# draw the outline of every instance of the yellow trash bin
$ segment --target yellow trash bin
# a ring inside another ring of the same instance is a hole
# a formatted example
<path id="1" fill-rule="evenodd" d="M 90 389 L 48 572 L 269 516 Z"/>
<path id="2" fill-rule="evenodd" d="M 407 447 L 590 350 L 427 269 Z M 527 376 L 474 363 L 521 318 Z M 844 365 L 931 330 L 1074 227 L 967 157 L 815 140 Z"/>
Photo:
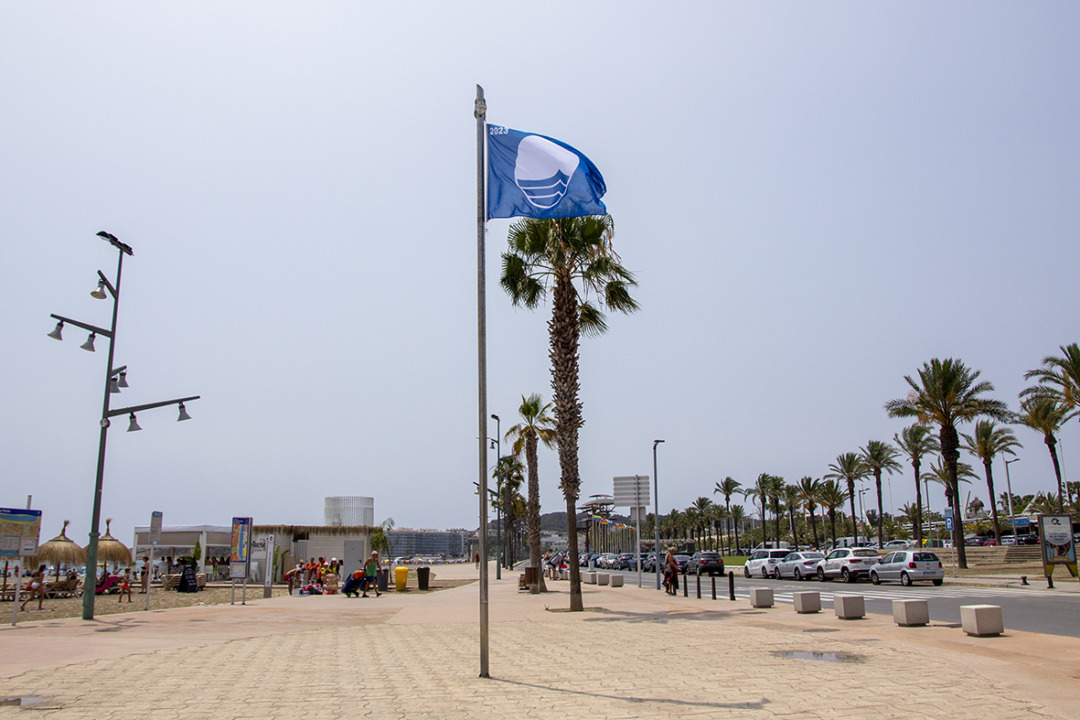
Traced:
<path id="1" fill-rule="evenodd" d="M 395 567 L 395 591 L 405 591 L 406 587 L 408 572 L 408 567 Z"/>

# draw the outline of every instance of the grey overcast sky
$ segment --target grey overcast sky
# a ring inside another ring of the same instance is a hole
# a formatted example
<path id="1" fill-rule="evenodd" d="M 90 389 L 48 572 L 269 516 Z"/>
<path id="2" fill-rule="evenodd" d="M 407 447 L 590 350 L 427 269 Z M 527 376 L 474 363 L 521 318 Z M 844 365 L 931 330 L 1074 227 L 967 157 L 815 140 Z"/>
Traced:
<path id="1" fill-rule="evenodd" d="M 92 356 L 78 349 L 86 334 L 68 325 L 62 345 L 47 338 L 51 312 L 107 326 L 109 303 L 90 298 L 98 269 L 113 278 L 117 252 L 94 234 L 105 229 L 135 248 L 124 266 L 116 363 L 128 365 L 130 385 L 113 407 L 201 394 L 183 425 L 169 407 L 139 414 L 140 434 L 118 418 L 110 435 L 102 511 L 122 541 L 159 509 L 168 523 L 227 524 L 234 514 L 269 523 L 321 523 L 324 495 L 374 495 L 376 518 L 411 527 L 477 527 L 476 366 L 475 84 L 486 87 L 490 122 L 557 137 L 587 154 L 605 175 L 618 253 L 639 278 L 640 313 L 611 318 L 609 334 L 582 342 L 582 494 L 610 493 L 613 475 L 652 474 L 652 440 L 659 438 L 661 506 L 683 508 L 728 474 L 748 486 L 759 473 L 820 477 L 837 455 L 902 430 L 881 405 L 907 392 L 903 379 L 933 357 L 960 357 L 996 386 L 996 397 L 1015 405 L 1026 371 L 1080 336 L 1076 320 L 1080 175 L 1078 4 L 980 2 L 818 3 L 472 2 L 4 3 L 0 8 L 0 230 L 3 240 L 0 373 L 9 380 L 0 411 L 0 506 L 41 509 L 45 540 L 71 519 L 70 536 L 85 544 L 90 519 L 106 342 Z M 551 395 L 545 332 L 550 304 L 534 312 L 512 308 L 496 282 L 509 221 L 492 221 L 487 235 L 489 410 L 511 425 L 523 393 Z M 1052 467 L 1040 436 L 1017 428 L 1024 447 L 1011 471 L 1016 493 L 1052 489 Z M 544 510 L 563 510 L 554 451 L 540 456 Z M 1061 433 L 1067 477 L 1080 479 L 1080 423 Z M 910 469 L 892 477 L 888 508 L 914 500 Z"/>

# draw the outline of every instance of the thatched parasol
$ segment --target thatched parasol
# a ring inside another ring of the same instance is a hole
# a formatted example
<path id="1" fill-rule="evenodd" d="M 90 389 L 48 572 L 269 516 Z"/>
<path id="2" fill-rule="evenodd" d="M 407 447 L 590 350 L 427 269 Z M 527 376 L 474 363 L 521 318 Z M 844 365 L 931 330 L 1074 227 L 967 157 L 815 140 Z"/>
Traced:
<path id="1" fill-rule="evenodd" d="M 70 566 L 86 563 L 86 551 L 66 536 L 66 528 L 70 521 L 64 520 L 61 534 L 49 541 L 44 543 L 38 548 L 37 557 L 40 562 L 56 564 L 56 577 L 58 582 L 61 564 Z"/>
<path id="2" fill-rule="evenodd" d="M 97 558 L 98 562 L 109 562 L 120 563 L 126 566 L 131 565 L 132 561 L 131 551 L 119 541 L 112 537 L 110 531 L 111 518 L 106 520 L 107 527 L 105 534 L 98 539 L 98 551 Z"/>

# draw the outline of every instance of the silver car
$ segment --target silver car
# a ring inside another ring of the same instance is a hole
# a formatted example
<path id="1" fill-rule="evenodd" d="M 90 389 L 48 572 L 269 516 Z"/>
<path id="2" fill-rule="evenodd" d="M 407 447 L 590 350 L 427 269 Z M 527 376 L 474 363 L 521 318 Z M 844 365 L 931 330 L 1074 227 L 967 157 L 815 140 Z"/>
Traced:
<path id="1" fill-rule="evenodd" d="M 909 586 L 914 582 L 928 580 L 938 586 L 943 585 L 944 571 L 941 561 L 935 553 L 923 550 L 902 550 L 889 553 L 870 569 L 870 579 L 875 584 L 885 581 L 899 581 L 902 585 Z"/>
<path id="2" fill-rule="evenodd" d="M 869 576 L 870 568 L 881 559 L 878 551 L 872 548 L 839 548 L 829 553 L 824 559 L 819 561 L 816 570 L 817 579 L 824 581 L 839 577 L 846 582 L 854 582 L 861 576 Z"/>
<path id="3" fill-rule="evenodd" d="M 825 558 L 824 553 L 813 551 L 789 552 L 773 569 L 773 578 L 780 579 L 791 577 L 798 581 L 815 577 L 818 562 Z"/>

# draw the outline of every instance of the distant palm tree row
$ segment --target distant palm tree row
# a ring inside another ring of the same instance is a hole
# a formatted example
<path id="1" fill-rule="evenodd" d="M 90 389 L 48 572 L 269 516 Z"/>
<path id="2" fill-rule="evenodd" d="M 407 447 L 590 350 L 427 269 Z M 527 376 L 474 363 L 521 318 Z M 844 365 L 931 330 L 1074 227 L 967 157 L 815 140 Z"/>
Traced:
<path id="1" fill-rule="evenodd" d="M 924 506 L 921 483 L 931 480 L 944 486 L 949 509 L 962 502 L 958 484 L 977 478 L 971 466 L 959 460 L 961 448 L 980 461 L 987 486 L 994 537 L 1001 539 L 1000 507 L 1008 510 L 1010 497 L 996 494 L 991 463 L 999 456 L 1013 456 L 1021 444 L 1009 425 L 1022 425 L 1039 433 L 1047 446 L 1057 478 L 1056 500 L 1050 493 L 1012 497 L 1012 506 L 1018 511 L 1070 513 L 1080 519 L 1080 482 L 1063 485 L 1055 438 L 1067 420 L 1080 417 L 1080 347 L 1075 343 L 1060 347 L 1061 355 L 1044 357 L 1041 367 L 1025 373 L 1025 379 L 1036 381 L 1019 395 L 1019 411 L 1011 411 L 1006 403 L 987 396 L 995 390 L 990 382 L 979 380 L 980 372 L 971 370 L 960 359 L 930 360 L 913 376 L 904 377 L 910 389 L 906 396 L 884 404 L 888 416 L 917 421 L 893 436 L 892 443 L 873 439 L 857 451 L 839 454 L 821 478 L 805 477 L 790 485 L 781 477 L 763 473 L 747 488 L 729 476 L 714 485 L 713 494 L 723 497 L 722 504 L 703 495 L 682 511 L 673 510 L 661 519 L 661 533 L 674 540 L 685 539 L 700 548 L 729 549 L 784 540 L 820 546 L 826 539 L 824 520 L 827 516 L 830 540 L 836 543 L 838 514 L 843 531 L 857 537 L 856 482 L 873 477 L 877 509 L 867 510 L 866 517 L 874 527 L 879 546 L 892 536 L 906 537 L 906 525 L 910 525 L 919 544 L 930 513 Z M 895 518 L 883 508 L 882 476 L 902 471 L 901 457 L 912 466 L 917 502 L 903 507 Z M 966 567 L 963 522 L 954 522 L 952 536 L 960 567 Z M 742 494 L 750 503 L 751 511 L 731 502 L 733 496 Z M 966 423 L 974 424 L 971 435 L 960 433 L 957 428 Z M 816 523 L 820 515 L 823 524 L 820 540 Z M 773 527 L 770 540 L 768 516 L 771 511 Z M 843 510 L 846 502 L 849 510 L 845 521 Z"/>

